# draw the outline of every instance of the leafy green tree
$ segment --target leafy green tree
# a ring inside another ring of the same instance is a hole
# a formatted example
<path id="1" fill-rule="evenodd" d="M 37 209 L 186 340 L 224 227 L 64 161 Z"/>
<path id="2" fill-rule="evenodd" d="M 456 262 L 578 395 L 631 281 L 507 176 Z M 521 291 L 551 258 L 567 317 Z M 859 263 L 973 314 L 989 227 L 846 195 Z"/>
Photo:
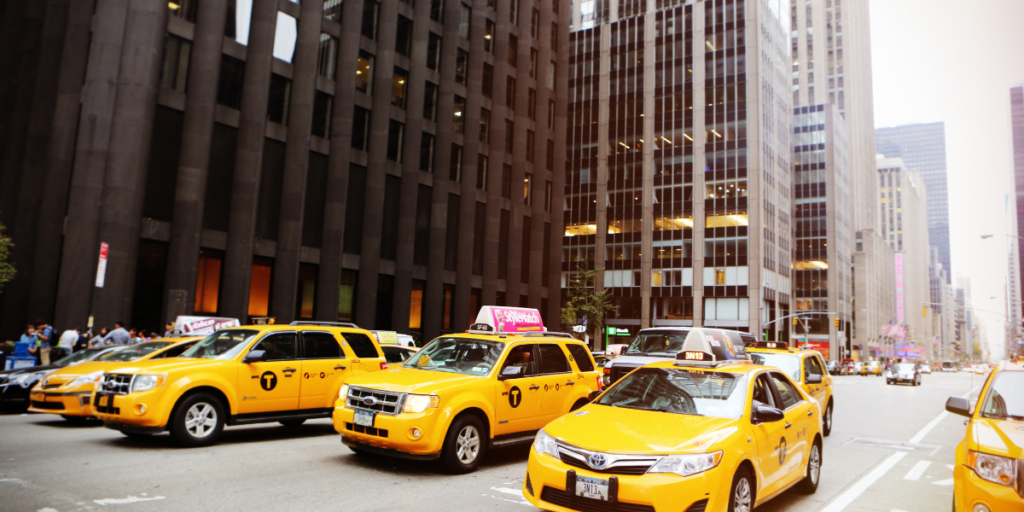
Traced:
<path id="1" fill-rule="evenodd" d="M 595 282 L 596 276 L 602 269 L 588 270 L 585 266 L 585 262 L 579 262 L 576 271 L 569 280 L 569 289 L 567 293 L 566 302 L 561 311 L 561 321 L 563 329 L 568 331 L 581 320 L 583 316 L 587 317 L 587 331 L 590 335 L 595 348 L 601 346 L 601 336 L 604 331 L 605 319 L 607 314 L 619 308 L 611 302 L 611 289 L 606 289 L 600 292 L 595 291 Z M 582 336 L 582 333 L 574 333 L 575 336 Z"/>
<path id="2" fill-rule="evenodd" d="M 10 251 L 14 244 L 10 237 L 3 234 L 4 226 L 0 223 L 0 292 L 2 292 L 3 284 L 13 279 L 16 273 L 14 266 L 8 261 L 10 256 Z"/>

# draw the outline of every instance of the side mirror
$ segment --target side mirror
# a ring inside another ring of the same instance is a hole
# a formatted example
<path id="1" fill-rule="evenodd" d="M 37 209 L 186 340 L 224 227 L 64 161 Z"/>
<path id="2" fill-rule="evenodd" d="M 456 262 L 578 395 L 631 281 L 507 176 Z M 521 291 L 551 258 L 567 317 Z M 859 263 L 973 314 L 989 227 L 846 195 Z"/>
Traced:
<path id="1" fill-rule="evenodd" d="M 759 405 L 754 411 L 752 417 L 754 424 L 782 421 L 785 417 L 783 411 L 766 405 Z"/>
<path id="2" fill-rule="evenodd" d="M 498 380 L 504 380 L 515 379 L 521 377 L 523 372 L 523 368 L 519 366 L 510 366 L 503 369 L 498 377 Z"/>
<path id="3" fill-rule="evenodd" d="M 822 383 L 822 376 L 820 375 L 813 374 L 807 376 L 806 380 L 808 384 L 818 384 Z"/>
<path id="4" fill-rule="evenodd" d="M 973 414 L 970 409 L 970 403 L 967 398 L 959 397 L 948 397 L 945 408 L 949 412 L 960 415 L 969 417 Z"/>
<path id="5" fill-rule="evenodd" d="M 595 400 L 602 392 L 601 390 L 595 390 L 590 393 L 587 400 L 591 401 Z"/>
<path id="6" fill-rule="evenodd" d="M 249 364 L 263 361 L 265 357 L 265 351 L 261 350 L 253 350 L 248 353 L 243 360 L 243 363 Z"/>

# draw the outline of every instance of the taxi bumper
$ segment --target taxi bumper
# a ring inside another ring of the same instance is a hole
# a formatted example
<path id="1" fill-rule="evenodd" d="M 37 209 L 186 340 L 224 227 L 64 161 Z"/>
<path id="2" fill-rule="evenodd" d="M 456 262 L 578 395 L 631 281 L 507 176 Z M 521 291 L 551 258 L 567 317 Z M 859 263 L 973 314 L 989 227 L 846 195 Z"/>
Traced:
<path id="1" fill-rule="evenodd" d="M 102 420 L 107 427 L 128 432 L 137 429 L 142 429 L 146 431 L 161 430 L 166 426 L 168 413 L 160 405 L 159 396 L 152 391 L 124 395 L 102 392 L 97 392 L 93 394 L 91 403 L 94 416 Z"/>
<path id="2" fill-rule="evenodd" d="M 56 414 L 79 417 L 92 417 L 92 408 L 90 402 L 92 391 L 55 392 L 33 391 L 30 395 L 30 405 L 28 410 L 31 412 Z"/>
<path id="3" fill-rule="evenodd" d="M 439 457 L 450 416 L 450 411 L 446 409 L 430 409 L 418 414 L 403 413 L 395 415 L 377 413 L 374 417 L 372 428 L 354 424 L 354 410 L 347 407 L 336 407 L 332 415 L 335 430 L 340 433 L 344 444 L 378 454 L 405 458 L 432 459 Z M 414 435 L 416 431 L 420 432 L 418 438 Z"/>
<path id="4" fill-rule="evenodd" d="M 542 455 L 531 447 L 527 471 L 524 481 L 523 494 L 531 504 L 544 510 L 560 512 L 583 511 L 654 512 L 666 511 L 681 512 L 693 510 L 719 511 L 727 509 L 731 477 L 725 478 L 726 471 L 720 466 L 703 473 L 686 477 L 670 474 L 617 475 L 595 472 L 568 465 L 548 455 Z M 566 493 L 567 475 L 570 470 L 575 471 L 577 476 L 608 480 L 614 476 L 618 479 L 617 504 L 587 498 L 572 496 Z"/>
<path id="5" fill-rule="evenodd" d="M 974 512 L 975 505 L 984 505 L 990 512 L 1024 512 L 1024 498 L 1018 495 L 1014 488 L 987 481 L 981 478 L 971 469 L 959 463 L 954 470 L 954 497 L 956 504 L 955 510 L 959 512 Z"/>

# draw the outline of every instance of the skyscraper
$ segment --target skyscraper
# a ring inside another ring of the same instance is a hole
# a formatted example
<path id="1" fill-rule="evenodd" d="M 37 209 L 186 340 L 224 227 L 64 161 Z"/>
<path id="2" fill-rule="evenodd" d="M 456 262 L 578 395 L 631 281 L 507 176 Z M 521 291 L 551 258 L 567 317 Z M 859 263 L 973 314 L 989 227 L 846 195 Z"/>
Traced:
<path id="1" fill-rule="evenodd" d="M 937 247 L 940 261 L 947 270 L 951 269 L 950 255 L 947 171 L 944 122 L 917 124 L 877 129 L 877 152 L 889 158 L 901 158 L 907 167 L 920 172 L 928 195 L 928 219 L 929 243 Z M 951 278 L 947 271 L 947 280 Z"/>
<path id="2" fill-rule="evenodd" d="M 1011 128 L 1016 205 L 1016 229 L 1015 234 L 1020 237 L 1024 237 L 1024 84 L 1010 88 L 1010 98 Z M 1020 286 L 1017 288 L 1020 294 L 1011 298 L 1020 301 L 1024 301 L 1024 275 L 1018 275 Z M 1018 254 L 1024 254 L 1024 239 L 1017 239 Z"/>
<path id="3" fill-rule="evenodd" d="M 588 0 L 574 3 L 574 32 L 570 35 L 569 113 L 563 287 L 579 264 L 606 269 L 597 284 L 611 289 L 618 308 L 607 324 L 633 329 L 655 325 L 707 325 L 759 332 L 760 326 L 788 313 L 792 305 L 790 284 L 792 213 L 791 122 L 787 4 L 779 0 L 627 1 Z M 776 322 L 769 328 L 772 340 L 788 329 L 787 322 Z"/>

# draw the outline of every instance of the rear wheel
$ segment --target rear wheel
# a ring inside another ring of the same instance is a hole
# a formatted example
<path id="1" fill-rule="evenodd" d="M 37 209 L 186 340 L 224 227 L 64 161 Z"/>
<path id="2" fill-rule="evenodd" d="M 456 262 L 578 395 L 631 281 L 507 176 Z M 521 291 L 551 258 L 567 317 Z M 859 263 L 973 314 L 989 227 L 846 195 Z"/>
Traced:
<path id="1" fill-rule="evenodd" d="M 215 443 L 221 434 L 225 423 L 225 415 L 223 407 L 218 399 L 208 393 L 197 393 L 187 397 L 177 406 L 171 421 L 171 434 L 179 445 L 186 447 L 194 447 L 205 446 Z"/>
<path id="2" fill-rule="evenodd" d="M 750 512 L 754 509 L 755 493 L 755 488 L 753 479 L 747 469 L 741 468 L 734 477 L 729 499 L 729 512 Z"/>
<path id="3" fill-rule="evenodd" d="M 816 440 L 812 447 L 811 451 L 809 455 L 804 479 L 800 481 L 797 487 L 798 492 L 805 494 L 811 494 L 815 493 L 817 488 L 820 477 L 820 471 L 822 459 L 821 449 L 821 445 L 820 441 Z"/>
<path id="4" fill-rule="evenodd" d="M 833 403 L 830 399 L 826 409 L 825 416 L 823 419 L 823 436 L 829 436 L 832 428 L 833 412 Z"/>
<path id="5" fill-rule="evenodd" d="M 484 429 L 482 423 L 476 416 L 466 415 L 456 420 L 449 429 L 441 452 L 441 461 L 448 470 L 454 473 L 468 473 L 474 471 L 478 466 L 486 450 L 487 440 L 484 436 Z"/>
<path id="6" fill-rule="evenodd" d="M 306 420 L 304 419 L 296 419 L 292 420 L 283 420 L 278 423 L 286 427 L 292 428 L 301 426 Z"/>

